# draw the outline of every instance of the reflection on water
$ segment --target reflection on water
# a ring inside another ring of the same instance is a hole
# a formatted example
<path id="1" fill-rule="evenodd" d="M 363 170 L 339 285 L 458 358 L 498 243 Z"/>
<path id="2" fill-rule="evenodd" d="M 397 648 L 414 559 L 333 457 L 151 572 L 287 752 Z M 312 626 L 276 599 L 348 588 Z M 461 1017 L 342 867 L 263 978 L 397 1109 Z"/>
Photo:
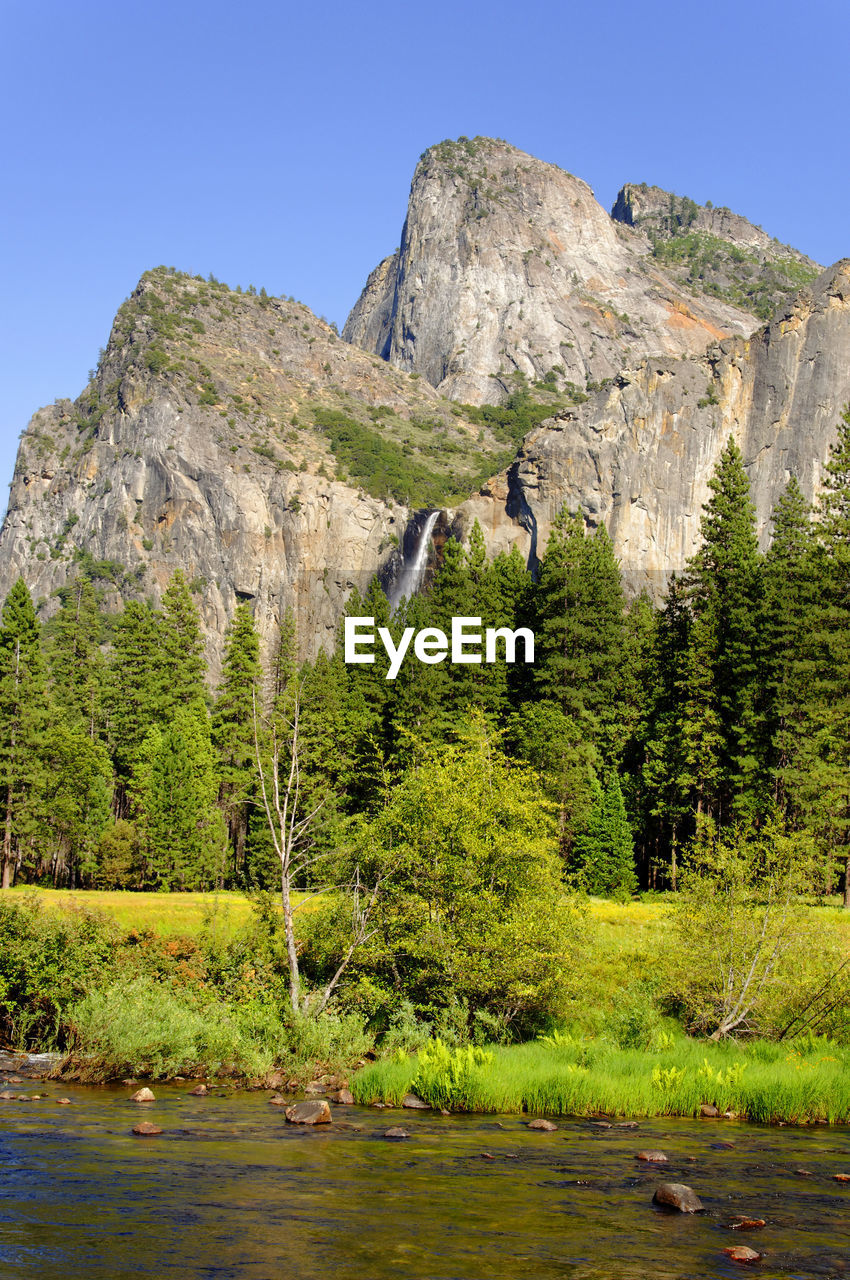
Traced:
<path id="1" fill-rule="evenodd" d="M 834 1172 L 850 1172 L 850 1136 L 846 1130 L 758 1128 L 729 1122 L 646 1121 L 636 1130 L 595 1127 L 591 1121 L 560 1121 L 557 1133 L 529 1132 L 519 1117 L 464 1117 L 337 1107 L 333 1126 L 315 1130 L 294 1127 L 260 1094 L 228 1094 L 192 1099 L 184 1086 L 156 1086 L 157 1102 L 142 1106 L 128 1102 L 129 1089 L 85 1089 L 28 1082 L 15 1091 L 48 1093 L 45 1101 L 0 1101 L 0 1276 L 2 1280 L 143 1277 L 331 1280 L 530 1280 L 569 1277 L 579 1280 L 699 1280 L 743 1274 L 721 1251 L 742 1242 L 767 1254 L 756 1270 L 761 1277 L 850 1277 L 850 1186 L 833 1181 Z M 651 1207 L 653 1188 L 662 1180 L 685 1182 L 696 1190 L 708 1212 L 698 1217 L 666 1214 Z M 766 1228 L 746 1235 L 729 1229 L 737 1214 L 765 1218 Z M 144 1117 L 162 1126 L 161 1138 L 134 1138 L 130 1128 Z M 640 1148 L 661 1148 L 670 1162 L 648 1167 L 634 1158 Z M 386 1141 L 384 1131 L 401 1121 L 411 1136 L 407 1141 Z M 70 1096 L 73 1106 L 56 1106 L 58 1096 Z"/>

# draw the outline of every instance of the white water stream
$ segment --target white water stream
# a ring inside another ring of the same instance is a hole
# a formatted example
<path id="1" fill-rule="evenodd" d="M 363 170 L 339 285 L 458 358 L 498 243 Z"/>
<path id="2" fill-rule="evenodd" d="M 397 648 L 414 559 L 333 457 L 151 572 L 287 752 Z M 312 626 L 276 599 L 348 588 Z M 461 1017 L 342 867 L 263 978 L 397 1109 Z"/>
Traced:
<path id="1" fill-rule="evenodd" d="M 431 543 L 432 533 L 440 512 L 432 511 L 428 515 L 419 535 L 410 560 L 404 559 L 396 581 L 392 585 L 388 599 L 391 611 L 395 611 L 403 598 L 411 599 L 420 588 L 424 579 L 428 561 L 428 554 Z"/>

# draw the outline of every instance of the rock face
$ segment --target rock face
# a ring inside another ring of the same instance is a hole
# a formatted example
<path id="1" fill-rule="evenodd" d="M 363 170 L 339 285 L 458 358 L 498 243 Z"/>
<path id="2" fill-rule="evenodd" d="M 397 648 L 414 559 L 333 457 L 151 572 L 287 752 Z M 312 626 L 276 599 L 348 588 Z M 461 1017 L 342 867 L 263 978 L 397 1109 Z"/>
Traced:
<path id="1" fill-rule="evenodd" d="M 708 483 L 726 439 L 732 434 L 741 448 L 749 473 L 762 543 L 768 541 L 771 510 L 793 472 L 808 499 L 814 496 L 842 408 L 850 399 L 850 260 L 841 260 L 750 339 L 730 339 L 691 359 L 648 361 L 620 373 L 612 387 L 547 422 L 526 437 L 515 464 L 457 512 L 466 529 L 478 518 L 492 551 L 516 544 L 533 560 L 543 552 L 553 519 L 563 506 L 583 510 L 588 526 L 606 525 L 632 591 L 647 586 L 657 599 L 671 570 L 681 570 L 698 545 L 701 508 L 709 496 Z"/>
<path id="2" fill-rule="evenodd" d="M 824 268 L 803 254 L 779 242 L 741 216 L 724 207 L 702 206 L 654 186 L 627 184 L 620 190 L 612 211 L 612 218 L 643 233 L 655 260 L 690 292 L 720 297 L 765 319 L 804 284 L 811 283 Z"/>
<path id="3" fill-rule="evenodd" d="M 218 671 L 227 623 L 239 601 L 251 601 L 261 638 L 270 639 L 286 606 L 295 610 L 302 654 L 311 657 L 331 638 L 351 586 L 365 587 L 403 538 L 409 510 L 399 499 L 371 496 L 363 486 L 348 482 L 316 414 L 329 411 L 372 431 L 368 441 L 389 443 L 397 456 L 422 462 L 447 481 L 466 466 L 479 471 L 483 454 L 495 457 L 505 448 L 427 386 L 341 341 L 331 328 L 295 301 L 257 297 L 161 269 L 147 274 L 120 310 L 94 378 L 76 402 L 60 401 L 36 413 L 22 438 L 0 543 L 0 600 L 21 574 L 47 617 L 58 606 L 53 593 L 78 572 L 81 555 L 110 590 L 106 607 L 116 608 L 130 597 L 158 598 L 177 566 L 191 583 L 207 635 L 213 678 Z"/>
<path id="4" fill-rule="evenodd" d="M 343 337 L 399 367 L 418 374 L 451 398 L 470 403 L 499 402 L 510 390 L 517 371 L 533 382 L 548 376 L 553 385 L 579 387 L 614 376 L 623 365 L 651 354 L 680 355 L 699 351 L 729 334 L 749 334 L 758 322 L 753 316 L 714 298 L 693 296 L 667 275 L 653 258 L 646 236 L 612 220 L 580 179 L 497 140 L 478 138 L 442 143 L 424 153 L 415 172 L 400 248 L 373 271 L 345 326 Z"/>

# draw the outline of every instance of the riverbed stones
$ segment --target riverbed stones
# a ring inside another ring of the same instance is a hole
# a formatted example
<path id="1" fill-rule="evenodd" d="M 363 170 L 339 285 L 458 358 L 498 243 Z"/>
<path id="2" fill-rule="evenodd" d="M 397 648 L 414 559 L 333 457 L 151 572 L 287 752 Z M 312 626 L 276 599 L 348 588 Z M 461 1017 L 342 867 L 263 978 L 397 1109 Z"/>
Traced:
<path id="1" fill-rule="evenodd" d="M 287 1108 L 285 1112 L 286 1120 L 291 1123 L 308 1125 L 327 1124 L 332 1122 L 332 1117 L 329 1105 L 324 1099 L 320 1100 L 316 1100 L 299 1102 Z"/>
<path id="2" fill-rule="evenodd" d="M 188 1091 L 189 1096 L 202 1097 L 208 1096 L 209 1090 L 205 1083 L 200 1083 L 195 1087 Z"/>
<path id="3" fill-rule="evenodd" d="M 550 1120 L 543 1118 L 535 1118 L 527 1124 L 528 1129 L 546 1132 L 552 1132 L 557 1130 L 557 1126 Z"/>
<path id="4" fill-rule="evenodd" d="M 56 1105 L 71 1105 L 71 1100 L 65 1096 L 60 1098 L 56 1098 L 55 1101 Z"/>
<path id="5" fill-rule="evenodd" d="M 393 1126 L 385 1132 L 384 1137 L 393 1140 L 399 1140 L 406 1139 L 410 1136 L 406 1130 L 400 1126 Z"/>
<path id="6" fill-rule="evenodd" d="M 133 1134 L 140 1136 L 156 1136 L 162 1134 L 163 1130 L 158 1126 L 148 1121 L 144 1121 L 132 1127 Z"/>
<path id="7" fill-rule="evenodd" d="M 280 1095 L 275 1095 L 269 1099 L 269 1104 L 275 1106 L 287 1106 L 287 1099 Z"/>
<path id="8" fill-rule="evenodd" d="M 833 1175 L 833 1179 L 838 1182 L 845 1183 L 850 1183 L 850 1174 L 841 1172 L 843 1173 L 837 1173 Z"/>
<path id="9" fill-rule="evenodd" d="M 745 1246 L 732 1246 L 723 1249 L 724 1254 L 734 1261 L 746 1264 L 752 1264 L 760 1261 L 763 1255 L 757 1251 Z"/>
<path id="10" fill-rule="evenodd" d="M 151 1102 L 155 1100 L 155 1096 L 152 1090 L 147 1087 L 142 1087 L 133 1094 L 130 1100 L 137 1103 Z"/>
<path id="11" fill-rule="evenodd" d="M 321 1095 L 326 1093 L 326 1086 L 320 1081 L 316 1080 L 309 1083 L 305 1086 L 304 1092 L 311 1095 Z"/>
<path id="12" fill-rule="evenodd" d="M 658 1150 L 642 1150 L 637 1152 L 635 1158 L 639 1161 L 653 1163 L 664 1163 L 668 1162 L 668 1158 L 665 1153 Z"/>
<path id="13" fill-rule="evenodd" d="M 766 1225 L 766 1220 L 758 1218 L 743 1217 L 731 1224 L 731 1229 L 736 1231 L 745 1230 L 756 1230 L 762 1228 Z"/>
<path id="14" fill-rule="evenodd" d="M 684 1184 L 674 1183 L 662 1183 L 656 1188 L 653 1199 L 655 1203 L 682 1213 L 695 1213 L 703 1211 L 704 1206 L 692 1188 Z"/>
<path id="15" fill-rule="evenodd" d="M 712 1104 L 707 1104 L 705 1103 L 700 1105 L 700 1116 L 703 1118 L 719 1118 L 720 1113 L 717 1107 Z"/>
<path id="16" fill-rule="evenodd" d="M 402 1107 L 408 1109 L 430 1109 L 427 1103 L 412 1092 L 405 1095 L 402 1102 Z"/>
<path id="17" fill-rule="evenodd" d="M 14 1100 L 16 1096 L 12 1091 L 7 1089 L 0 1092 L 0 1100 Z"/>
<path id="18" fill-rule="evenodd" d="M 342 1088 L 328 1095 L 330 1101 L 343 1105 L 354 1105 L 354 1098 L 352 1092 L 347 1088 Z"/>

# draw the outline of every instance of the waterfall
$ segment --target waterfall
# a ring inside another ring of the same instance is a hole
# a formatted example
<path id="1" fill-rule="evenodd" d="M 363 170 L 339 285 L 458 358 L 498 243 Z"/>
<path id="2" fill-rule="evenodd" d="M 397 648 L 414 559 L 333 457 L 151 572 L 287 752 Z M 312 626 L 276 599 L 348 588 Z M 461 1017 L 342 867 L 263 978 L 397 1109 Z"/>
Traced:
<path id="1" fill-rule="evenodd" d="M 388 597 L 391 612 L 396 610 L 403 597 L 410 599 L 420 589 L 425 576 L 432 533 L 440 512 L 429 512 L 415 544 L 410 558 L 405 557 L 397 576 L 390 589 Z"/>

